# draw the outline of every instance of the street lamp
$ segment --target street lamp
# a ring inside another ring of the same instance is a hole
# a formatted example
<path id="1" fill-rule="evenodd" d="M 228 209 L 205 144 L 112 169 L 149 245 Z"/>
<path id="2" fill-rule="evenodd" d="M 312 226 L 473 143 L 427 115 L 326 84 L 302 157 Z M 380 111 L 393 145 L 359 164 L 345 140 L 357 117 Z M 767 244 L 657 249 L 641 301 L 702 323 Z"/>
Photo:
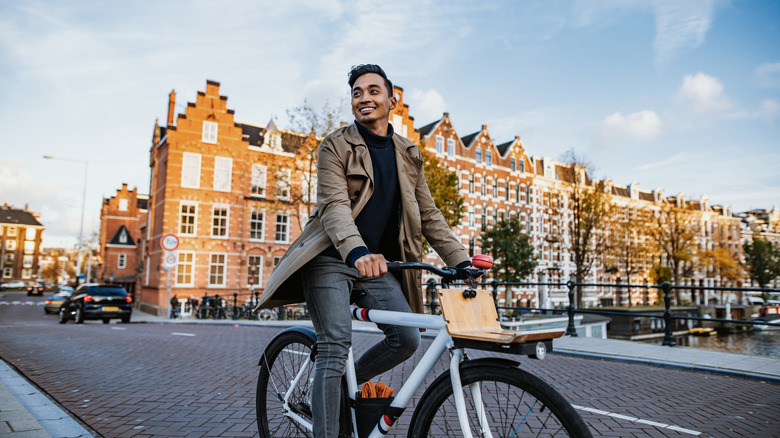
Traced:
<path id="1" fill-rule="evenodd" d="M 56 157 L 44 154 L 43 159 L 53 159 L 72 162 L 83 163 L 85 167 L 84 172 L 84 180 L 82 196 L 82 203 L 80 227 L 78 242 L 78 248 L 76 272 L 77 278 L 81 272 L 81 255 L 83 247 L 83 231 L 84 221 L 85 205 L 88 169 L 88 161 L 75 159 Z"/>

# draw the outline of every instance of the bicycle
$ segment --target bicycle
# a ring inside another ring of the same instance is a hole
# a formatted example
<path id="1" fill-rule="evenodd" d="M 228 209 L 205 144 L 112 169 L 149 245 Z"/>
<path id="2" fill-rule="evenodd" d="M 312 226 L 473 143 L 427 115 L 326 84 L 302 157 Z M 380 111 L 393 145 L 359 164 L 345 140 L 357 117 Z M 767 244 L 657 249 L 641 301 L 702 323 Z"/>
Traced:
<path id="1" fill-rule="evenodd" d="M 348 353 L 346 374 L 342 380 L 340 437 L 379 438 L 389 432 L 444 351 L 450 351 L 450 367 L 425 390 L 412 414 L 408 437 L 469 437 L 555 436 L 592 437 L 585 423 L 569 402 L 549 384 L 519 367 L 519 362 L 503 358 L 488 357 L 471 360 L 464 352 L 465 348 L 526 355 L 541 360 L 552 348 L 552 340 L 563 335 L 564 330 L 515 332 L 501 329 L 490 291 L 476 289 L 481 270 L 447 267 L 440 269 L 424 263 L 388 263 L 389 269 L 425 269 L 441 277 L 442 288 L 438 293 L 443 315 L 413 314 L 352 307 L 352 316 L 357 320 L 438 330 L 437 334 L 420 361 L 392 399 L 363 399 L 359 397 L 352 350 Z M 279 333 L 267 346 L 260 360 L 256 402 L 258 430 L 261 437 L 312 437 L 310 394 L 316 356 L 316 335 L 311 328 L 291 327 Z M 488 268 L 493 265 L 489 258 L 476 256 L 472 262 L 477 268 Z M 449 283 L 463 279 L 468 287 L 464 289 L 449 289 Z"/>

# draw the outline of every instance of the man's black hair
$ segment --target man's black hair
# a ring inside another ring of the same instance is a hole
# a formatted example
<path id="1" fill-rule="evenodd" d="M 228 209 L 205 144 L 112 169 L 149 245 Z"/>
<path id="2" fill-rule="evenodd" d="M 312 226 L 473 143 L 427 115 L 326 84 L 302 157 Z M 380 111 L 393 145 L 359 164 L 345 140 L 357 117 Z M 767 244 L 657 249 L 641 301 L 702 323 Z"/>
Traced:
<path id="1" fill-rule="evenodd" d="M 373 64 L 360 64 L 362 65 L 353 66 L 349 74 L 349 78 L 348 82 L 351 90 L 358 78 L 369 73 L 374 73 L 380 75 L 384 80 L 388 91 L 388 95 L 392 97 L 393 95 L 393 87 L 392 82 L 388 79 L 386 74 L 380 66 Z"/>

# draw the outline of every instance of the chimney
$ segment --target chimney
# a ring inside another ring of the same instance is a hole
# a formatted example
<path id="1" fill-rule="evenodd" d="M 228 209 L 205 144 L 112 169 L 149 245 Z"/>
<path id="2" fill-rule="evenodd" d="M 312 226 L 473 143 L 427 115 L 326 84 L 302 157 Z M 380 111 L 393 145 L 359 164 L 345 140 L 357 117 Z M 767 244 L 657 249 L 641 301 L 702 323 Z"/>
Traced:
<path id="1" fill-rule="evenodd" d="M 174 119 L 174 113 L 176 93 L 173 89 L 169 95 L 168 114 L 167 122 L 167 126 L 172 126 Z"/>

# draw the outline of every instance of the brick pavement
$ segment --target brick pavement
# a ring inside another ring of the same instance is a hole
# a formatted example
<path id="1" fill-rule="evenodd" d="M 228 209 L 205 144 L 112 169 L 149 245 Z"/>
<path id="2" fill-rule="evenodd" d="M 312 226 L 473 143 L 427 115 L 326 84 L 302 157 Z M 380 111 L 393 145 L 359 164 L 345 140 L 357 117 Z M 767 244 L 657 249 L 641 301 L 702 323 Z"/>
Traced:
<path id="1" fill-rule="evenodd" d="M 91 323 L 58 325 L 54 317 L 26 311 L 12 314 L 0 305 L 0 355 L 100 435 L 110 437 L 183 436 L 255 436 L 254 399 L 257 365 L 262 347 L 281 329 L 275 328 L 191 325 L 133 324 L 127 325 Z M 589 409 L 580 413 L 598 436 L 693 436 L 667 428 L 676 427 L 701 432 L 700 436 L 774 436 L 780 403 L 777 384 L 632 364 L 553 355 L 542 361 L 521 358 L 523 367 L 553 384 L 574 404 Z M 421 355 L 420 351 L 414 358 L 380 378 L 397 389 Z M 379 339 L 376 335 L 359 333 L 354 336 L 355 351 L 362 351 Z M 402 417 L 394 436 L 404 436 L 412 410 Z M 436 370 L 444 371 L 446 364 L 440 361 Z M 646 420 L 666 427 L 636 421 Z M 471 352 L 475 358 L 483 353 Z"/>

